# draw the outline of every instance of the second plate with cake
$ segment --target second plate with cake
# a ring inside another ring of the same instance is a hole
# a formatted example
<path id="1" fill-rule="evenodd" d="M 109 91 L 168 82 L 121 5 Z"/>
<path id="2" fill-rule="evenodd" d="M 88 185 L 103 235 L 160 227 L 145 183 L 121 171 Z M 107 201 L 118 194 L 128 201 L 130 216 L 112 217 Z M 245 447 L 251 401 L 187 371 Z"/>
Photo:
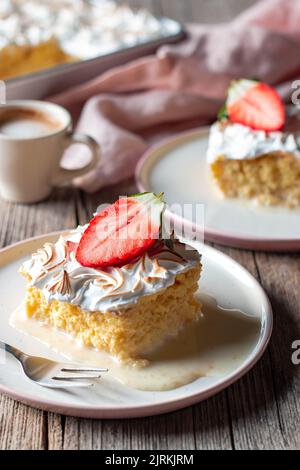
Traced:
<path id="1" fill-rule="evenodd" d="M 254 80 L 242 79 L 233 81 L 230 85 L 225 103 L 218 114 L 216 122 L 210 127 L 189 132 L 167 141 L 157 147 L 150 149 L 137 167 L 136 178 L 140 190 L 157 190 L 164 187 L 170 218 L 180 226 L 185 225 L 185 231 L 196 231 L 204 234 L 206 240 L 244 248 L 270 250 L 298 250 L 300 246 L 300 172 L 299 121 L 295 112 L 297 108 L 289 109 L 288 116 L 282 100 L 274 88 L 265 83 Z M 202 204 L 202 218 L 198 213 Z M 189 205 L 192 210 L 183 211 Z"/>
<path id="2" fill-rule="evenodd" d="M 174 211 L 167 210 L 169 217 L 178 222 L 186 224 L 189 228 L 203 230 L 203 225 L 197 227 L 192 213 L 183 219 L 181 213 L 176 211 L 176 206 L 180 208 L 184 204 L 203 204 L 204 212 L 204 232 L 205 240 L 242 248 L 285 251 L 296 251 L 300 249 L 300 209 L 277 206 L 272 207 L 259 205 L 254 201 L 235 198 L 224 198 L 212 177 L 210 168 L 207 161 L 207 154 L 209 135 L 209 128 L 199 128 L 179 135 L 166 140 L 160 144 L 149 149 L 140 162 L 137 168 L 136 175 L 137 184 L 140 190 L 155 191 L 164 188 L 165 199 L 169 207 L 174 206 Z"/>

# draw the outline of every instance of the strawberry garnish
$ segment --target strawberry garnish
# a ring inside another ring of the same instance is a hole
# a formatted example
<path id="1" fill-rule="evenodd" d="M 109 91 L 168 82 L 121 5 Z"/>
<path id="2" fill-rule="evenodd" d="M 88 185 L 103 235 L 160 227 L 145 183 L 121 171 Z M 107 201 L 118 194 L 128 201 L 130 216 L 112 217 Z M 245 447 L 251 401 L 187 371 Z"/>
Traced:
<path id="1" fill-rule="evenodd" d="M 119 266 L 125 264 L 134 259 L 141 256 L 154 245 L 160 235 L 162 215 L 166 204 L 162 201 L 162 195 L 156 195 L 152 193 L 144 193 L 133 196 L 120 199 L 96 215 L 91 221 L 83 234 L 78 246 L 76 253 L 76 258 L 79 263 L 84 266 L 98 268 L 103 268 L 111 266 Z"/>
<path id="2" fill-rule="evenodd" d="M 226 104 L 226 112 L 228 117 L 232 122 L 241 124 L 257 130 L 274 131 L 281 129 L 285 121 L 285 111 L 283 102 L 275 89 L 265 83 L 252 80 L 243 79 L 232 82 L 229 88 Z"/>

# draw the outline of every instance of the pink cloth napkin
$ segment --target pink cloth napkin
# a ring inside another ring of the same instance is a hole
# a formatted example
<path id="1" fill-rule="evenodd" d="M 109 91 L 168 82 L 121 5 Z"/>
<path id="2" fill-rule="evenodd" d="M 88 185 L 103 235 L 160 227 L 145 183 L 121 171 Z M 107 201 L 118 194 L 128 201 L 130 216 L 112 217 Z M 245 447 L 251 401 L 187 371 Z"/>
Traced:
<path id="1" fill-rule="evenodd" d="M 300 0 L 262 0 L 229 23 L 216 25 L 189 25 L 189 37 L 182 43 L 161 47 L 155 56 L 149 56 L 105 72 L 95 79 L 55 96 L 51 100 L 68 108 L 77 121 L 77 130 L 93 136 L 101 145 L 101 162 L 97 168 L 76 180 L 76 185 L 90 192 L 120 181 L 132 175 L 138 160 L 149 145 L 167 135 L 186 129 L 199 126 L 212 121 L 224 99 L 229 82 L 234 78 L 255 77 L 274 85 L 283 85 L 282 90 L 291 91 L 287 83 L 300 75 Z M 81 147 L 75 147 L 66 152 L 64 160 L 67 167 L 79 167 L 88 160 L 88 151 Z"/>

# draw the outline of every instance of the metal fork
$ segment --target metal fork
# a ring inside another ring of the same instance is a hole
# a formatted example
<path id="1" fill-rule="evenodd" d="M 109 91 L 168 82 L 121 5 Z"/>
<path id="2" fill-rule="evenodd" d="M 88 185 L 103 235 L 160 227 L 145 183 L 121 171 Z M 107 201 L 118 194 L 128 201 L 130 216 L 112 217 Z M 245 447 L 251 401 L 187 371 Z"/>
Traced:
<path id="1" fill-rule="evenodd" d="M 78 366 L 74 367 L 71 363 L 59 363 L 42 357 L 32 356 L 26 354 L 14 347 L 0 341 L 0 348 L 8 352 L 16 358 L 20 362 L 24 374 L 32 381 L 43 387 L 54 388 L 87 387 L 91 385 L 93 381 L 101 377 L 100 373 L 109 371 L 105 368 L 82 367 Z"/>

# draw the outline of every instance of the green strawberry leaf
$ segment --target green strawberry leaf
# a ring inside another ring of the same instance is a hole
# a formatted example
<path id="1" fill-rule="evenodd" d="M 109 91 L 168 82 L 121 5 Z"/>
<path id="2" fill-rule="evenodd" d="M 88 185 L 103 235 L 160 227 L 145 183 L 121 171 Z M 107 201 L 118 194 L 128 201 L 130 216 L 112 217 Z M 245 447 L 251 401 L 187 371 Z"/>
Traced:
<path id="1" fill-rule="evenodd" d="M 218 120 L 224 120 L 228 119 L 228 114 L 226 104 L 224 104 L 221 108 L 218 113 Z"/>

